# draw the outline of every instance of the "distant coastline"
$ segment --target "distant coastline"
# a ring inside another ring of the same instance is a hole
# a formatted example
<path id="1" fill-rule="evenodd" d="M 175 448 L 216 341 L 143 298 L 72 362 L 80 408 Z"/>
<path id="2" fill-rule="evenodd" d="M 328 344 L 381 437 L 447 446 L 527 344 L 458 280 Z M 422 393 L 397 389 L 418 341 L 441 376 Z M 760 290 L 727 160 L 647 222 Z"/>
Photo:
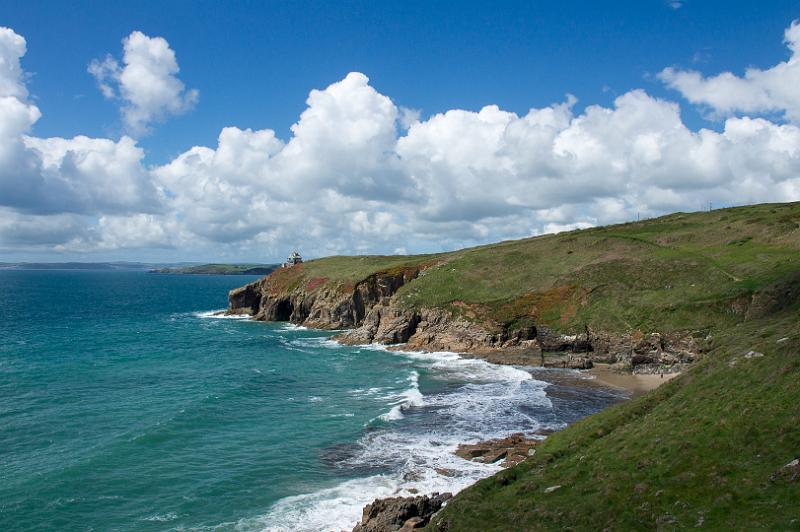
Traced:
<path id="1" fill-rule="evenodd" d="M 276 264 L 259 264 L 255 263 L 239 264 L 211 263 L 206 264 L 192 263 L 151 263 L 118 261 L 120 262 L 34 262 L 0 263 L 0 271 L 100 271 L 139 272 L 173 274 L 235 275 L 255 275 L 262 276 L 267 275 L 280 266 Z"/>
<path id="2" fill-rule="evenodd" d="M 267 275 L 278 268 L 279 266 L 275 264 L 204 264 L 202 265 L 197 265 L 170 267 L 151 269 L 149 273 L 172 274 L 214 275 Z"/>

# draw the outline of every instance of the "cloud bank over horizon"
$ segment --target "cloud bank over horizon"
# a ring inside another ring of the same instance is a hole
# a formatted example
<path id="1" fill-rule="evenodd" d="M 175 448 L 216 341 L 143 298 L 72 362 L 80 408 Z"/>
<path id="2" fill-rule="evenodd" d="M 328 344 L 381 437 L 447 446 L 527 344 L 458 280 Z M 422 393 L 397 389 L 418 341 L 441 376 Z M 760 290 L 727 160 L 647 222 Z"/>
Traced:
<path id="1" fill-rule="evenodd" d="M 371 87 L 367 75 L 353 71 L 322 90 L 312 90 L 288 140 L 280 139 L 272 129 L 222 128 L 215 147 L 194 146 L 161 166 L 149 166 L 135 136 L 151 133 L 154 125 L 197 105 L 198 93 L 180 82 L 177 57 L 166 40 L 134 31 L 124 40 L 122 65 L 110 56 L 89 66 L 104 96 L 118 102 L 128 135 L 118 138 L 38 138 L 31 133 L 41 113 L 27 92 L 22 60 L 26 52 L 26 40 L 9 28 L 0 28 L 0 252 L 22 254 L 151 254 L 181 258 L 214 257 L 278 259 L 295 246 L 308 256 L 350 253 L 426 252 L 629 220 L 681 210 L 695 210 L 710 201 L 717 206 L 800 199 L 800 102 L 794 89 L 800 79 L 800 26 L 794 21 L 784 35 L 792 57 L 765 70 L 749 69 L 742 78 L 730 72 L 708 77 L 698 72 L 666 68 L 658 76 L 668 86 L 723 121 L 720 130 L 688 128 L 681 119 L 679 104 L 635 89 L 619 96 L 610 107 L 590 105 L 577 114 L 574 97 L 519 115 L 489 104 L 477 112 L 455 109 L 424 118 Z"/>

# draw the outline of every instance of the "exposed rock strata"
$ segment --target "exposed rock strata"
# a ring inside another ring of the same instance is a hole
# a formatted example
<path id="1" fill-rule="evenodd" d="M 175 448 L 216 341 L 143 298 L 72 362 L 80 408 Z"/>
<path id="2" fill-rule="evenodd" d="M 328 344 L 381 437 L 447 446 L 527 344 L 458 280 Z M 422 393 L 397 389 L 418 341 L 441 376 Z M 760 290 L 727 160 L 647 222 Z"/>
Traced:
<path id="1" fill-rule="evenodd" d="M 361 324 L 369 311 L 377 305 L 384 303 L 402 286 L 416 277 L 420 272 L 420 268 L 409 268 L 396 271 L 371 275 L 354 286 L 352 290 L 342 290 L 335 287 L 326 287 L 310 290 L 301 287 L 288 292 L 278 290 L 270 284 L 270 276 L 229 292 L 229 314 L 251 314 L 255 320 L 270 321 L 288 321 L 317 328 L 332 329 L 342 329 L 355 327 Z"/>
<path id="2" fill-rule="evenodd" d="M 439 308 L 407 309 L 402 306 L 395 295 L 402 286 L 412 281 L 424 271 L 423 266 L 376 273 L 355 284 L 351 289 L 322 285 L 313 289 L 301 286 L 288 290 L 274 286 L 270 276 L 229 292 L 230 314 L 249 314 L 259 321 L 285 321 L 323 329 L 349 329 L 335 338 L 340 342 L 348 344 L 380 343 L 390 345 L 402 345 L 403 349 L 427 351 L 451 351 L 465 353 L 497 363 L 533 365 L 575 369 L 588 369 L 598 362 L 606 363 L 619 370 L 646 373 L 679 371 L 695 360 L 701 350 L 700 343 L 688 334 L 610 334 L 588 328 L 582 334 L 564 335 L 541 326 L 514 327 L 495 323 L 481 324 L 459 317 Z"/>
<path id="3" fill-rule="evenodd" d="M 354 527 L 353 532 L 406 532 L 426 526 L 434 514 L 441 509 L 445 502 L 453 496 L 449 493 L 435 493 L 429 496 L 425 495 L 410 497 L 393 497 L 382 499 L 378 499 L 364 508 L 361 521 Z"/>

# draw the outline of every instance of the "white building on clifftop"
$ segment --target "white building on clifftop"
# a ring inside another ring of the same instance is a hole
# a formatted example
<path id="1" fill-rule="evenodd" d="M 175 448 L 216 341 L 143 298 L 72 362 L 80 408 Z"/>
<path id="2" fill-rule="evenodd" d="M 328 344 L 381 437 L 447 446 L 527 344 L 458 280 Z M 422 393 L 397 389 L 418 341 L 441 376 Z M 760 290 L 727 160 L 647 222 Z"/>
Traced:
<path id="1" fill-rule="evenodd" d="M 287 261 L 283 265 L 284 268 L 290 267 L 303 262 L 303 260 L 299 253 L 295 250 L 287 256 Z"/>

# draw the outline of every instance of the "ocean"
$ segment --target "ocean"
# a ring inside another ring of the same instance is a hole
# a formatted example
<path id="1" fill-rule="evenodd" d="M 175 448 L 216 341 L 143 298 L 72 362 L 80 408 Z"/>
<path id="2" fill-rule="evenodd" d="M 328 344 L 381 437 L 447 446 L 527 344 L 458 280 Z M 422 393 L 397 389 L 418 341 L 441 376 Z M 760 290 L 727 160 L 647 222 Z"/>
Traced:
<path id="1" fill-rule="evenodd" d="M 468 462 L 451 454 L 458 444 L 523 432 L 557 429 L 627 397 L 618 391 L 581 383 L 586 378 L 574 372 L 498 366 L 448 353 L 420 354 L 388 351 L 376 346 L 340 346 L 331 340 L 332 332 L 213 315 L 227 304 L 227 291 L 256 278 L 241 276 L 162 275 L 133 272 L 40 271 L 0 271 L 0 530 L 237 530 L 349 530 L 360 517 L 363 506 L 377 497 L 458 490 L 499 470 L 499 465 Z"/>

